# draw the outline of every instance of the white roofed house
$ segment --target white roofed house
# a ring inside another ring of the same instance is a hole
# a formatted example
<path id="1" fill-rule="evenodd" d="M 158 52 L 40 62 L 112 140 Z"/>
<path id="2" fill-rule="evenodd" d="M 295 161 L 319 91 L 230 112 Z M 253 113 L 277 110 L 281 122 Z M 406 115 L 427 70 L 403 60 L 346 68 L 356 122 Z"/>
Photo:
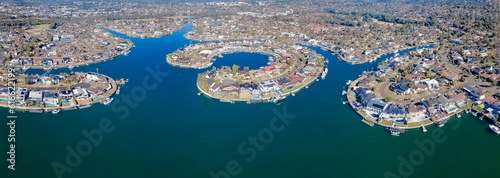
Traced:
<path id="1" fill-rule="evenodd" d="M 56 93 L 44 92 L 43 95 L 43 101 L 45 106 L 59 106 L 59 101 L 58 94 Z"/>
<path id="2" fill-rule="evenodd" d="M 86 89 L 81 88 L 77 88 L 72 90 L 73 94 L 73 97 L 74 95 L 75 99 L 80 100 L 84 100 L 89 98 L 90 96 Z"/>
<path id="3" fill-rule="evenodd" d="M 269 81 L 263 81 L 259 82 L 259 83 L 258 87 L 261 92 L 261 93 L 266 94 L 272 93 L 278 91 L 280 89 L 278 85 L 275 81 L 271 80 L 267 80 Z"/>
<path id="4" fill-rule="evenodd" d="M 367 109 L 369 111 L 374 112 L 378 114 L 382 112 L 383 112 L 387 105 L 386 103 L 379 99 L 371 99 L 367 104 L 365 109 Z"/>
<path id="5" fill-rule="evenodd" d="M 29 100 L 33 102 L 42 102 L 43 100 L 43 96 L 41 91 L 30 91 L 28 97 Z"/>

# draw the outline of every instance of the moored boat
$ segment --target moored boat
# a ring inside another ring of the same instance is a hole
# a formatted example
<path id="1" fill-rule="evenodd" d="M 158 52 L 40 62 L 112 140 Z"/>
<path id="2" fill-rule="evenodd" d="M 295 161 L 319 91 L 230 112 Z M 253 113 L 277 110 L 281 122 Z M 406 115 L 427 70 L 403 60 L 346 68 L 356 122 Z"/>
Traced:
<path id="1" fill-rule="evenodd" d="M 58 112 L 62 111 L 58 108 L 54 110 L 51 112 L 54 114 L 60 113 Z"/>
<path id="2" fill-rule="evenodd" d="M 100 102 L 103 103 L 101 104 L 107 105 L 111 103 L 114 99 L 115 98 L 108 98 Z"/>
<path id="3" fill-rule="evenodd" d="M 399 134 L 404 133 L 404 129 L 399 129 L 395 127 L 386 127 L 386 130 L 393 136 L 399 136 Z"/>
<path id="4" fill-rule="evenodd" d="M 498 126 L 491 124 L 490 123 L 489 127 L 491 130 L 497 134 L 500 134 L 500 128 Z"/>
<path id="5" fill-rule="evenodd" d="M 444 120 L 436 121 L 435 124 L 437 127 L 443 127 L 444 125 L 447 121 L 445 118 Z"/>

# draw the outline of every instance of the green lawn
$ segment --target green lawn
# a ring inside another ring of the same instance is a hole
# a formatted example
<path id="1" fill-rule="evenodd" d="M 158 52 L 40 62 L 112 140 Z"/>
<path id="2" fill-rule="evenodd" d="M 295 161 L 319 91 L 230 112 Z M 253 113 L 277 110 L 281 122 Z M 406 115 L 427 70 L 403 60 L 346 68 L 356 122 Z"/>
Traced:
<path id="1" fill-rule="evenodd" d="M 50 29 L 50 27 L 48 27 L 52 24 L 42 24 L 34 26 L 37 28 L 44 29 Z"/>

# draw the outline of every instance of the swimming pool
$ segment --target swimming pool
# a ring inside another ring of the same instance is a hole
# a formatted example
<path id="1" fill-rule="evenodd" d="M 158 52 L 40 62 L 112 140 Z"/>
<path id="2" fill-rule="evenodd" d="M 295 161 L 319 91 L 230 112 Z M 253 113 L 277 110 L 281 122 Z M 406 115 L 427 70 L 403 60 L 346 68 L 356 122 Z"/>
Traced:
<path id="1" fill-rule="evenodd" d="M 95 100 L 100 98 L 100 96 L 99 96 L 98 96 L 93 99 Z"/>

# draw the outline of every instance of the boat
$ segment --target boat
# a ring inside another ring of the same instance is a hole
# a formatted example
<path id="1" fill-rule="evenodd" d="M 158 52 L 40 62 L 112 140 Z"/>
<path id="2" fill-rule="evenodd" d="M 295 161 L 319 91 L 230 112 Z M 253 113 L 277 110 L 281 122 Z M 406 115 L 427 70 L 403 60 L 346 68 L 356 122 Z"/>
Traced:
<path id="1" fill-rule="evenodd" d="M 399 129 L 395 127 L 386 127 L 386 130 L 393 136 L 399 136 L 399 134 L 404 133 L 404 129 Z"/>
<path id="2" fill-rule="evenodd" d="M 71 69 L 74 68 L 74 67 L 75 66 L 71 65 L 67 68 Z"/>
<path id="3" fill-rule="evenodd" d="M 326 76 L 328 72 L 328 68 L 325 68 L 325 71 L 323 71 L 321 76 L 323 80 L 324 79 L 325 79 Z"/>
<path id="4" fill-rule="evenodd" d="M 22 67 L 23 70 L 27 70 L 31 68 L 25 65 Z"/>
<path id="5" fill-rule="evenodd" d="M 285 99 L 287 97 L 281 96 L 275 96 L 277 97 L 273 97 L 269 98 L 270 103 L 271 102 L 278 103 L 280 101 Z"/>
<path id="6" fill-rule="evenodd" d="M 100 102 L 103 103 L 101 104 L 107 105 L 113 101 L 115 99 L 113 98 L 108 98 Z"/>
<path id="7" fill-rule="evenodd" d="M 51 70 L 53 68 L 51 67 L 44 67 L 43 70 Z"/>
<path id="8" fill-rule="evenodd" d="M 223 55 L 221 54 L 218 55 L 219 58 L 223 58 Z"/>
<path id="9" fill-rule="evenodd" d="M 346 95 L 347 93 L 344 89 L 342 92 L 342 95 Z"/>
<path id="10" fill-rule="evenodd" d="M 490 123 L 489 127 L 491 130 L 497 134 L 500 134 L 500 128 L 498 126 L 491 124 Z"/>
<path id="11" fill-rule="evenodd" d="M 435 124 L 437 127 L 443 127 L 444 125 L 447 121 L 445 118 L 444 120 L 436 121 Z"/>
<path id="12" fill-rule="evenodd" d="M 54 110 L 51 112 L 54 114 L 60 113 L 58 112 L 62 111 L 58 108 Z"/>
<path id="13" fill-rule="evenodd" d="M 353 81 L 349 80 L 345 83 L 348 85 L 352 83 L 352 82 Z"/>
<path id="14" fill-rule="evenodd" d="M 427 131 L 424 125 L 422 123 L 421 126 L 423 132 L 427 132 Z"/>
<path id="15" fill-rule="evenodd" d="M 91 105 L 89 104 L 86 104 L 78 106 L 79 109 L 82 109 L 91 107 Z"/>
<path id="16" fill-rule="evenodd" d="M 118 86 L 116 92 L 116 94 L 120 94 L 120 88 L 122 87 Z"/>

